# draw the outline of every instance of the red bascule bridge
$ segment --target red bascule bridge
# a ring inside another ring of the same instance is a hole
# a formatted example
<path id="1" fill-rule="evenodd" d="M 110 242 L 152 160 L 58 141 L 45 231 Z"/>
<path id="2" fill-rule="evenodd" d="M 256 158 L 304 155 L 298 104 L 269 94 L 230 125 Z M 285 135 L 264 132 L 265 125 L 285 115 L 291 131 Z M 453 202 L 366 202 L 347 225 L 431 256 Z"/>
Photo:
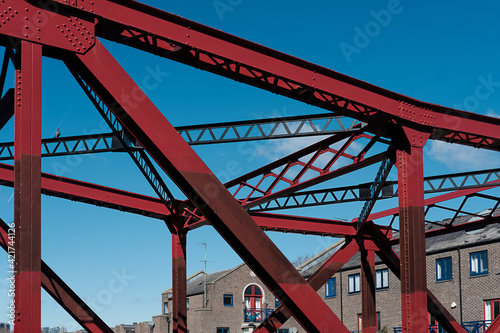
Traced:
<path id="1" fill-rule="evenodd" d="M 363 332 L 376 332 L 374 258 L 375 252 L 401 281 L 401 308 L 403 332 L 427 332 L 427 311 L 432 311 L 447 332 L 466 332 L 426 287 L 425 237 L 475 225 L 498 223 L 498 215 L 479 216 L 467 225 L 451 225 L 425 233 L 426 213 L 446 200 L 475 197 L 493 200 L 498 208 L 500 199 L 479 192 L 500 185 L 499 172 L 494 170 L 423 178 L 423 147 L 431 139 L 496 151 L 500 149 L 500 120 L 424 102 L 387 90 L 131 0 L 0 0 L 0 44 L 6 48 L 0 79 L 2 91 L 11 62 L 15 67 L 15 87 L 2 93 L 0 115 L 2 128 L 11 117 L 15 116 L 15 142 L 0 145 L 3 159 L 14 159 L 14 165 L 0 164 L 1 185 L 14 187 L 15 223 L 16 333 L 40 333 L 41 286 L 79 323 L 89 332 L 113 332 L 41 259 L 41 194 L 49 195 L 164 220 L 172 235 L 173 312 L 172 321 L 174 332 L 186 332 L 186 236 L 188 231 L 208 224 L 214 227 L 226 241 L 283 304 L 255 332 L 274 332 L 292 315 L 307 332 L 349 332 L 316 291 L 359 250 L 362 258 L 362 302 Z M 99 40 L 105 39 L 147 52 L 315 106 L 324 113 L 292 117 L 190 126 L 175 128 L 146 96 Z M 41 57 L 49 57 L 63 62 L 111 129 L 109 134 L 41 139 Z M 192 145 L 290 137 L 304 135 L 328 135 L 325 139 L 229 182 L 223 185 L 194 151 Z M 41 157 L 113 151 L 127 152 L 159 196 L 151 197 L 41 172 Z M 306 281 L 263 231 L 270 230 L 343 237 L 346 244 Z M 275 214 L 268 211 L 305 206 L 334 204 L 349 201 L 365 201 L 358 218 L 350 222 Z M 373 165 L 380 165 L 363 197 L 356 196 L 359 185 L 341 188 L 309 189 L 326 181 Z M 398 196 L 399 208 L 372 213 L 373 204 L 384 195 Z M 155 165 L 163 170 L 188 199 L 180 200 L 173 197 Z M 398 170 L 397 191 L 383 194 L 387 176 L 393 165 Z M 392 238 L 391 227 L 378 225 L 376 219 L 391 217 L 399 220 L 399 238 Z M 3 222 L 2 245 L 7 251 L 9 227 Z M 336 128 L 312 126 L 317 119 L 340 125 Z M 364 144 L 356 156 L 346 152 L 354 142 Z M 486 332 L 500 332 L 500 321 L 497 317 Z M 472 186 L 454 180 L 458 177 L 470 177 L 475 180 Z M 263 131 L 264 126 L 285 126 L 286 131 Z M 351 163 L 337 167 L 339 158 L 347 158 Z M 320 157 L 329 161 L 319 168 L 315 163 Z M 399 241 L 400 256 L 390 248 Z M 445 192 L 427 200 L 423 194 Z M 354 121 L 345 127 L 341 120 L 347 117 Z M 297 128 L 286 127 L 290 122 L 301 123 Z M 383 152 L 374 152 L 375 145 L 384 147 Z M 454 214 L 462 213 L 462 204 Z"/>

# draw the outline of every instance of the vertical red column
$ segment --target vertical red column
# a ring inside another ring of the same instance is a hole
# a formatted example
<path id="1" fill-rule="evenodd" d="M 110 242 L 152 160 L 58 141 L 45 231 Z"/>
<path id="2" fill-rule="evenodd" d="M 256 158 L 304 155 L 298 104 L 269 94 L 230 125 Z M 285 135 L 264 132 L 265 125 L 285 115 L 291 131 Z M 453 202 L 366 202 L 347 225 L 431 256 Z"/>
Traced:
<path id="1" fill-rule="evenodd" d="M 15 162 L 14 198 L 15 241 L 15 307 L 16 311 L 15 326 L 15 333 L 39 333 L 41 329 L 41 188 L 41 81 L 42 59 L 42 46 L 28 42 L 22 41 L 16 61 L 15 94 Z"/>
<path id="2" fill-rule="evenodd" d="M 186 274 L 186 239 L 187 233 L 183 228 L 184 221 L 179 217 L 173 217 L 172 220 L 174 226 L 172 234 L 172 262 L 173 294 L 172 321 L 173 333 L 187 333 L 187 297 Z"/>
<path id="3" fill-rule="evenodd" d="M 376 333 L 377 329 L 377 321 L 375 297 L 375 266 L 374 251 L 363 250 L 362 249 L 360 254 L 361 256 L 361 281 L 362 303 L 362 329 L 363 333 Z"/>
<path id="4" fill-rule="evenodd" d="M 399 149 L 397 153 L 398 179 L 399 205 L 400 247 L 401 257 L 401 296 L 402 322 L 403 332 L 427 332 L 427 301 L 426 268 L 425 225 L 424 202 L 423 163 L 423 147 L 429 135 L 405 128 L 405 130 L 409 143 L 404 149 Z"/>

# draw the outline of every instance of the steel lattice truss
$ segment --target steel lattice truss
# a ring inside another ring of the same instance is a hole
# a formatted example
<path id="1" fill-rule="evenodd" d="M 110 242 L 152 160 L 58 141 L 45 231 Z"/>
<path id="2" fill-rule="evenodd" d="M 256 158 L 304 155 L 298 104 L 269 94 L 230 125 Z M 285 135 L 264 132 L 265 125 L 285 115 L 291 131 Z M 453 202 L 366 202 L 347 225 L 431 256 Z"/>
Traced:
<path id="1" fill-rule="evenodd" d="M 3 0 L 0 5 L 5 20 L 0 27 L 0 43 L 6 48 L 0 79 L 0 90 L 2 94 L 10 61 L 15 65 L 15 87 L 4 94 L 0 102 L 0 130 L 14 115 L 16 124 L 14 142 L 0 144 L 0 160 L 14 160 L 14 166 L 0 163 L 0 184 L 14 187 L 16 247 L 16 331 L 35 333 L 40 331 L 40 290 L 42 286 L 69 314 L 89 332 L 113 332 L 40 258 L 40 194 L 47 195 L 164 220 L 172 234 L 173 284 L 173 304 L 172 319 L 174 332 L 186 332 L 186 236 L 189 230 L 208 224 L 214 227 L 283 304 L 255 332 L 274 332 L 292 315 L 307 332 L 349 332 L 344 325 L 315 292 L 358 251 L 362 251 L 363 332 L 376 332 L 376 316 L 372 285 L 375 252 L 401 281 L 401 307 L 404 333 L 421 329 L 427 318 L 427 307 L 438 311 L 437 320 L 449 333 L 465 331 L 427 288 L 425 270 L 418 269 L 418 263 L 425 259 L 425 237 L 499 221 L 494 211 L 500 204 L 500 197 L 479 192 L 500 186 L 499 169 L 429 177 L 423 176 L 423 146 L 430 139 L 500 151 L 500 120 L 419 101 L 369 84 L 134 1 L 84 0 L 23 1 Z M 107 39 L 324 109 L 330 113 L 292 117 L 173 127 L 101 43 L 99 39 Z M 106 134 L 45 139 L 41 139 L 41 56 L 62 60 L 112 131 Z M 193 145 L 312 136 L 323 136 L 320 141 L 226 183 L 222 184 L 189 145 Z M 41 158 L 78 154 L 108 152 L 128 154 L 158 196 L 152 197 L 41 172 Z M 265 234 L 263 230 L 345 237 L 345 245 L 306 281 Z M 352 202 L 365 201 L 358 218 L 350 222 L 271 213 L 267 211 Z M 377 167 L 372 183 L 332 188 L 326 182 L 372 166 Z M 376 200 L 398 196 L 398 208 L 373 213 Z M 466 209 L 470 199 L 485 199 L 492 208 L 478 215 Z M 446 224 L 438 224 L 429 217 L 432 210 L 452 210 L 453 216 Z M 172 195 L 157 165 L 188 198 L 180 201 Z M 1 220 L 0 244 L 8 251 L 9 227 Z M 475 215 L 469 222 L 455 225 L 454 221 L 463 213 Z M 50 22 L 39 28 L 33 28 L 42 15 L 50 15 Z M 386 181 L 391 168 L 398 170 L 398 182 Z M 140 94 L 136 103 L 127 103 L 127 95 Z M 389 227 L 373 223 L 383 218 L 390 218 Z M 489 327 L 488 332 L 495 332 L 500 326 L 499 319 Z M 390 247 L 400 242 L 401 258 Z M 393 237 L 392 230 L 397 219 L 400 233 Z M 458 207 L 447 205 L 461 198 Z M 426 232 L 425 223 L 436 227 Z M 425 194 L 447 193 L 425 198 Z"/>

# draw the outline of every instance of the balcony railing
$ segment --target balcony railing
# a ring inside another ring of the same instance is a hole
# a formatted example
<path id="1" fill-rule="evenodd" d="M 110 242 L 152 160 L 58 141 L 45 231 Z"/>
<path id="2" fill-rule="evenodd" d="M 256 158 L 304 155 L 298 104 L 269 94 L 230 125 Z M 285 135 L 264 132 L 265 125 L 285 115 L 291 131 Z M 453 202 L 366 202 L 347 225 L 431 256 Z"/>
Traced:
<path id="1" fill-rule="evenodd" d="M 247 308 L 249 309 L 244 309 L 244 321 L 247 322 L 261 322 L 265 320 L 269 315 L 273 313 L 274 309 L 265 309 Z"/>
<path id="2" fill-rule="evenodd" d="M 492 320 L 483 320 L 481 321 L 474 321 L 462 322 L 461 325 L 468 333 L 484 333 L 489 326 L 492 322 Z M 446 333 L 446 330 L 442 327 L 438 325 L 428 325 L 428 333 Z M 402 327 L 394 327 L 393 329 L 394 333 L 402 333 Z"/>
<path id="3" fill-rule="evenodd" d="M 481 321 L 478 321 L 462 322 L 462 326 L 467 332 L 472 333 L 484 333 L 489 326 L 492 322 L 492 320 L 485 320 Z"/>

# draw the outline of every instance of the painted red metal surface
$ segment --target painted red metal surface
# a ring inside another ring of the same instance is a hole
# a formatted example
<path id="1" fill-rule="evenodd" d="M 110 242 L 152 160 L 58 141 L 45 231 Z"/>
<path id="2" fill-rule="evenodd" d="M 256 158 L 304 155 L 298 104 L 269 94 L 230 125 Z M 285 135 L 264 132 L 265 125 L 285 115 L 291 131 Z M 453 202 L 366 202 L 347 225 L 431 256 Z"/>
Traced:
<path id="1" fill-rule="evenodd" d="M 362 329 L 363 333 L 377 333 L 377 321 L 375 291 L 375 255 L 373 250 L 368 251 L 368 250 L 362 248 L 360 253 L 361 257 L 361 279 L 362 313 Z"/>
<path id="2" fill-rule="evenodd" d="M 64 0 L 56 0 L 58 3 L 71 6 L 77 12 L 84 11 L 100 20 L 104 29 L 98 29 L 98 34 L 102 37 L 107 38 L 204 69 L 265 89 L 318 106 L 344 113 L 359 119 L 365 118 L 378 112 L 383 112 L 403 122 L 415 124 L 429 132 L 434 131 L 433 138 L 487 147 L 493 145 L 497 150 L 500 137 L 497 127 L 500 120 L 416 100 L 307 62 L 186 19 L 130 0 L 123 1 L 119 3 L 102 0 L 75 4 Z M 113 22 L 113 29 L 105 29 L 107 21 Z"/>
<path id="3" fill-rule="evenodd" d="M 9 23 L 0 25 L 0 44 L 20 48 L 16 71 L 15 109 L 16 113 L 15 160 L 16 282 L 16 332 L 39 332 L 40 326 L 40 285 L 41 277 L 40 244 L 40 166 L 41 68 L 42 44 L 50 56 L 66 60 L 114 111 L 115 115 L 172 179 L 190 200 L 283 303 L 305 329 L 310 332 L 348 331 L 339 320 L 260 229 L 271 225 L 290 228 L 274 218 L 260 216 L 261 226 L 244 209 L 285 193 L 289 193 L 376 162 L 383 154 L 356 161 L 349 167 L 334 171 L 314 169 L 313 164 L 321 152 L 317 152 L 309 162 L 299 164 L 303 169 L 292 179 L 278 173 L 270 187 L 264 189 L 252 188 L 245 179 L 243 185 L 263 195 L 254 201 L 250 196 L 243 200 L 243 207 L 231 195 L 96 39 L 95 34 L 122 43 L 298 100 L 370 123 L 377 134 L 386 135 L 395 127 L 403 126 L 409 146 L 398 147 L 397 158 L 400 201 L 402 314 L 404 332 L 424 332 L 427 324 L 425 305 L 441 306 L 426 289 L 425 272 L 417 269 L 425 265 L 424 202 L 423 192 L 422 149 L 427 137 L 495 150 L 500 150 L 500 120 L 419 101 L 366 83 L 162 11 L 129 0 L 117 1 L 75 1 L 28 2 L 5 0 L 0 5 Z M 126 201 L 126 208 L 135 207 L 142 212 L 146 211 L 142 205 L 157 209 L 155 202 L 142 197 L 113 192 L 111 199 L 104 197 L 113 191 L 101 187 L 88 190 L 90 196 L 99 196 L 98 203 Z M 182 266 L 183 240 L 175 239 L 176 276 L 183 279 Z M 74 183 L 58 183 L 67 192 L 86 191 Z M 181 307 L 177 304 L 177 330 L 185 329 Z M 310 169 L 321 174 L 312 180 L 301 182 L 301 178 Z M 275 190 L 282 180 L 293 185 L 283 191 Z M 367 330 L 373 329 L 371 311 L 366 304 L 368 316 Z M 338 232 L 346 226 L 334 224 L 330 232 Z M 177 286 L 177 303 L 183 296 L 182 286 Z M 345 153 L 345 144 L 329 164 Z M 299 230 L 299 220 L 293 220 L 293 230 Z M 319 228 L 308 226 L 302 220 L 303 230 Z M 449 327 L 455 327 L 451 319 L 445 316 Z M 370 241 L 364 241 L 365 250 L 370 246 Z M 393 260 L 395 255 L 382 252 Z"/>
<path id="4" fill-rule="evenodd" d="M 172 316 L 172 333 L 187 333 L 187 305 L 186 301 L 187 297 L 186 262 L 186 242 L 187 232 L 183 229 L 184 219 L 182 216 L 176 216 L 174 215 L 170 217 L 171 223 L 174 227 L 172 234 L 172 295 L 173 299 Z"/>
<path id="5" fill-rule="evenodd" d="M 355 241 L 349 240 L 337 251 L 308 279 L 308 283 L 316 290 L 322 287 L 326 281 L 339 271 L 342 266 L 346 264 L 359 249 L 358 245 Z M 281 304 L 271 315 L 254 330 L 254 333 L 275 332 L 291 317 L 290 312 Z"/>
<path id="6" fill-rule="evenodd" d="M 401 261 L 401 307 L 403 332 L 427 332 L 427 319 L 426 270 L 421 268 L 426 266 L 425 233 L 425 224 L 423 184 L 423 151 L 422 146 L 410 146 L 406 150 L 397 150 L 397 156 L 399 199 L 399 214 Z"/>
<path id="7" fill-rule="evenodd" d="M 69 56 L 66 60 L 93 89 L 108 106 L 113 105 L 114 114 L 184 193 L 197 207 L 239 255 L 284 304 L 302 326 L 310 332 L 321 332 L 337 330 L 348 332 L 345 327 L 330 309 L 300 275 L 286 258 L 265 234 L 183 139 L 174 128 L 101 44 L 97 42 L 91 53 Z M 131 96 L 137 96 L 133 103 L 129 103 Z"/>
<path id="8" fill-rule="evenodd" d="M 400 257 L 391 247 L 390 239 L 377 227 L 369 226 L 369 230 L 374 237 L 374 241 L 379 249 L 376 253 L 378 256 L 394 274 L 399 279 L 401 279 L 401 269 L 402 269 Z M 466 333 L 465 329 L 460 324 L 448 311 L 430 291 L 426 287 L 427 311 L 435 316 L 439 324 L 444 327 L 447 332 L 454 333 Z M 427 329 L 428 322 L 426 320 L 422 325 L 422 329 Z"/>
<path id="9" fill-rule="evenodd" d="M 261 213 L 250 213 L 255 222 L 263 229 L 269 231 L 280 231 L 319 235 L 335 237 L 353 236 L 357 233 L 355 227 L 352 223 L 333 220 L 322 219 L 279 214 Z"/>
<path id="10" fill-rule="evenodd" d="M 19 50 L 16 61 L 15 82 L 16 93 L 15 100 L 15 146 L 14 189 L 15 255 L 15 326 L 16 332 L 39 333 L 41 328 L 41 196 L 40 192 L 41 154 L 41 90 L 42 46 L 28 42 L 23 41 Z"/>
<path id="11" fill-rule="evenodd" d="M 485 332 L 486 333 L 496 333 L 500 332 L 500 316 L 497 316 L 497 317 L 490 325 Z"/>
<path id="12" fill-rule="evenodd" d="M 74 293 L 72 289 L 42 260 L 41 263 L 41 284 L 45 291 L 83 327 L 89 332 L 102 333 L 111 333 L 113 332 L 102 320 L 98 315 L 94 313 L 80 297 Z M 0 219 L 0 245 L 5 251 L 9 253 L 9 247 L 11 244 L 11 237 L 14 233 L 4 221 Z"/>

